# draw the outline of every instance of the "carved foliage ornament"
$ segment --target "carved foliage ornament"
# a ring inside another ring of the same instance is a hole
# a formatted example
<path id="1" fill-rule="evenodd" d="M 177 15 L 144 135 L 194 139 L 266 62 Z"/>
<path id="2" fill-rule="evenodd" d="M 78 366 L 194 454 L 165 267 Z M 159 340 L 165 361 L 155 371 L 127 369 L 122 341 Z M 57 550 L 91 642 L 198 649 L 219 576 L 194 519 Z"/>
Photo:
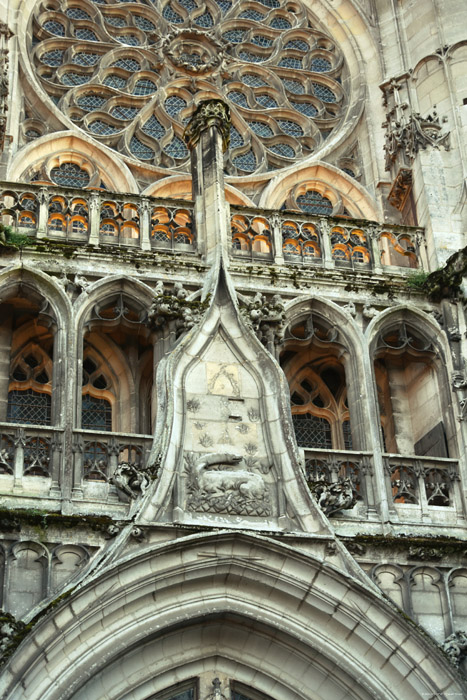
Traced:
<path id="1" fill-rule="evenodd" d="M 310 484 L 311 490 L 319 506 L 328 517 L 336 512 L 353 508 L 357 501 L 353 488 L 351 479 L 347 478 L 339 482 L 331 483 L 320 481 L 314 484 Z"/>
<path id="2" fill-rule="evenodd" d="M 286 323 L 286 319 L 284 303 L 280 295 L 275 295 L 269 299 L 264 295 L 259 292 L 253 298 L 241 297 L 242 304 L 241 309 L 242 316 L 246 322 L 252 329 L 263 344 L 271 350 L 274 345 L 281 343 L 284 338 Z"/>
<path id="3" fill-rule="evenodd" d="M 202 132 L 214 126 L 219 130 L 222 136 L 223 150 L 227 151 L 230 141 L 230 107 L 220 100 L 213 99 L 201 102 L 198 106 L 192 118 L 188 124 L 184 132 L 184 139 L 188 147 L 191 149 L 195 147 L 199 140 Z"/>
<path id="4" fill-rule="evenodd" d="M 208 307 L 209 299 L 204 301 L 196 300 L 190 301 L 187 299 L 188 293 L 180 282 L 176 282 L 171 289 L 167 289 L 163 283 L 159 282 L 155 290 L 155 296 L 148 313 L 147 318 L 148 325 L 154 330 L 163 329 L 167 324 L 171 324 L 177 336 L 184 332 L 189 330 L 198 323 Z"/>
<path id="5" fill-rule="evenodd" d="M 403 112 L 399 120 L 390 115 L 383 126 L 386 130 L 386 136 L 384 149 L 386 153 L 386 170 L 390 170 L 392 164 L 396 161 L 398 154 L 402 153 L 406 160 L 412 162 L 419 150 L 423 150 L 430 146 L 437 149 L 442 145 L 446 150 L 450 150 L 450 131 L 444 131 L 439 117 L 434 106 L 432 113 L 424 117 L 419 113 L 414 112 L 408 116 Z"/>
<path id="6" fill-rule="evenodd" d="M 3 151 L 5 142 L 8 106 L 9 86 L 8 74 L 9 62 L 9 52 L 7 47 L 7 43 L 13 34 L 9 28 L 4 22 L 0 22 L 0 153 Z"/>

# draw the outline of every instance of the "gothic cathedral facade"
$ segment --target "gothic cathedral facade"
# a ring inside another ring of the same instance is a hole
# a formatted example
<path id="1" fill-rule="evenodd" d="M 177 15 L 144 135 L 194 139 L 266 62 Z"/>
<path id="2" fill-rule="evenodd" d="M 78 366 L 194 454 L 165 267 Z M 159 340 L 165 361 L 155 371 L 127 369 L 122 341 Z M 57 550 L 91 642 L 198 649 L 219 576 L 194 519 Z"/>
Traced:
<path id="1" fill-rule="evenodd" d="M 459 0 L 0 0 L 0 698 L 11 700 L 436 700 L 467 697 L 467 5 Z"/>

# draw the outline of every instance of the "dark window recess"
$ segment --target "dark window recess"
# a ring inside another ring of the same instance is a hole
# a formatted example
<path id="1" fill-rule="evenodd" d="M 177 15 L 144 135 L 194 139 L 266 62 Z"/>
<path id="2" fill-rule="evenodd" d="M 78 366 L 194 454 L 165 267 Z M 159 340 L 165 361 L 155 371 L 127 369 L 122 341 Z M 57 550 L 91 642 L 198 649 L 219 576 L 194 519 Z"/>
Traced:
<path id="1" fill-rule="evenodd" d="M 110 431 L 112 430 L 112 410 L 110 402 L 102 398 L 96 398 L 86 394 L 82 399 L 82 428 L 91 430 Z"/>
<path id="2" fill-rule="evenodd" d="M 48 394 L 37 392 L 31 389 L 25 390 L 13 390 L 8 393 L 7 422 L 20 423 L 38 425 L 50 425 L 51 421 L 51 396 Z"/>
<path id="3" fill-rule="evenodd" d="M 443 423 L 441 422 L 429 431 L 419 440 L 414 444 L 414 451 L 416 455 L 446 458 L 449 457 L 447 441 Z"/>

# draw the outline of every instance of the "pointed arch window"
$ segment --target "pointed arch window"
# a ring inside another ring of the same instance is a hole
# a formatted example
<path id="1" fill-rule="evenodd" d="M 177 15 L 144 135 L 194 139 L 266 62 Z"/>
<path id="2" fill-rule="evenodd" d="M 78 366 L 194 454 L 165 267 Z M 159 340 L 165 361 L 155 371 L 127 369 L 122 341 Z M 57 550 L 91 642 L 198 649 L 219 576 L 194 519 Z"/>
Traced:
<path id="1" fill-rule="evenodd" d="M 353 444 L 347 395 L 346 374 L 344 365 L 341 360 L 344 348 L 339 341 L 338 331 L 323 319 L 316 316 L 310 316 L 304 321 L 291 328 L 281 356 L 281 364 L 287 376 L 290 390 L 292 419 L 297 442 L 300 446 L 310 449 L 326 449 L 353 450 Z"/>
<path id="2" fill-rule="evenodd" d="M 114 399 L 114 393 L 112 392 L 111 382 L 107 378 L 103 362 L 92 356 L 87 351 L 83 363 L 83 391 L 81 411 L 81 428 L 89 430 L 112 431 L 112 401 L 109 399 Z"/>
<path id="3" fill-rule="evenodd" d="M 387 453 L 421 455 L 446 458 L 456 453 L 454 432 L 450 426 L 452 422 L 448 411 L 449 399 L 442 394 L 446 383 L 441 377 L 444 367 L 430 339 L 414 325 L 402 319 L 382 330 L 377 338 L 374 356 L 374 365 L 380 415 L 383 447 Z"/>
<path id="4" fill-rule="evenodd" d="M 52 401 L 51 393 L 52 383 L 52 360 L 45 350 L 34 343 L 30 343 L 23 351 L 16 354 L 11 365 L 10 381 L 8 394 L 7 413 L 7 422 L 37 425 L 51 425 Z"/>

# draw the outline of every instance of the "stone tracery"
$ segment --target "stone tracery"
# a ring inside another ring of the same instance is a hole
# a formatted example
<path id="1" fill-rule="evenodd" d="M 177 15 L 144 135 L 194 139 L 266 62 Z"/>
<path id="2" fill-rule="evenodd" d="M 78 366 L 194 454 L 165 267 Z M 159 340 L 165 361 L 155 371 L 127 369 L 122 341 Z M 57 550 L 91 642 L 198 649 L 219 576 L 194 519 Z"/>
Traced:
<path id="1" fill-rule="evenodd" d="M 226 168 L 233 176 L 285 167 L 316 152 L 342 118 L 345 102 L 341 79 L 344 60 L 339 48 L 316 25 L 303 5 L 297 0 L 285 5 L 277 0 L 262 0 L 258 3 L 219 0 L 205 3 L 193 0 L 147 3 L 135 2 L 124 9 L 115 1 L 76 4 L 63 0 L 53 8 L 39 5 L 34 16 L 31 55 L 41 84 L 55 104 L 76 124 L 103 143 L 130 157 L 149 164 L 181 170 L 188 170 L 188 151 L 182 140 L 183 126 L 201 97 L 226 98 L 232 110 L 231 144 Z"/>

